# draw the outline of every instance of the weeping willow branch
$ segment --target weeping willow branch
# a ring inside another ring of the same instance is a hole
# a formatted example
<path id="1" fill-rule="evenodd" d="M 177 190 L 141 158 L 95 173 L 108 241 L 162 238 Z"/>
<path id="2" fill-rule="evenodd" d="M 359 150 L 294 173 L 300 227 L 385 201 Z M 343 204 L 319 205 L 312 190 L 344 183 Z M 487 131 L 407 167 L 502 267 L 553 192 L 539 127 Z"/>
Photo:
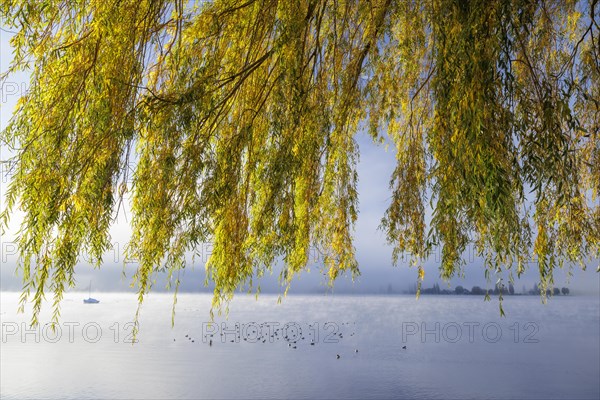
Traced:
<path id="1" fill-rule="evenodd" d="M 6 193 L 6 208 L 0 216 L 3 233 L 15 208 L 25 212 L 18 236 L 19 266 L 24 282 L 22 306 L 33 296 L 35 324 L 46 289 L 54 293 L 54 321 L 58 320 L 60 303 L 65 289 L 74 285 L 74 268 L 81 253 L 91 254 L 97 266 L 110 246 L 108 232 L 127 192 L 131 197 L 133 235 L 127 252 L 140 261 L 134 278 L 140 305 L 151 287 L 155 274 L 166 269 L 177 285 L 188 254 L 204 241 L 213 241 L 213 251 L 206 265 L 207 279 L 215 283 L 213 308 L 218 310 L 231 299 L 237 287 L 250 286 L 280 259 L 285 264 L 280 276 L 287 293 L 292 278 L 308 266 L 310 247 L 319 251 L 322 271 L 331 285 L 343 273 L 359 274 L 351 238 L 358 211 L 356 134 L 366 125 L 376 142 L 388 136 L 395 145 L 397 164 L 390 183 L 392 198 L 381 225 L 394 249 L 393 262 L 406 252 L 423 280 L 422 262 L 436 245 L 442 248 L 440 275 L 446 280 L 462 271 L 462 254 L 471 242 L 485 261 L 485 273 L 500 280 L 522 274 L 529 259 L 537 258 L 543 296 L 553 283 L 553 270 L 598 256 L 600 245 L 600 140 L 600 86 L 598 2 L 495 0 L 456 1 L 218 0 L 210 2 L 172 0 L 72 1 L 4 1 L 0 9 L 15 52 L 7 75 L 27 68 L 31 73 L 31 91 L 22 98 L 0 140 L 15 149 L 13 175 Z M 132 182 L 128 182 L 128 162 L 136 163 Z M 426 223 L 427 202 L 433 209 L 431 223 Z"/>

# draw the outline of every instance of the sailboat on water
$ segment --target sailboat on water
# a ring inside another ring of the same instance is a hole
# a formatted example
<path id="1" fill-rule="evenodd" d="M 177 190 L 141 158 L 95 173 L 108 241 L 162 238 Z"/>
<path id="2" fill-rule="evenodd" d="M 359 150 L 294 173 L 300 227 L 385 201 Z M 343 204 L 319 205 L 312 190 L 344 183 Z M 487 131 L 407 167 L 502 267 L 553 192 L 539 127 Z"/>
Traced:
<path id="1" fill-rule="evenodd" d="M 84 304 L 95 304 L 99 303 L 99 300 L 92 298 L 91 297 L 91 282 L 90 280 L 89 290 L 89 294 L 88 299 L 85 299 L 83 300 Z"/>

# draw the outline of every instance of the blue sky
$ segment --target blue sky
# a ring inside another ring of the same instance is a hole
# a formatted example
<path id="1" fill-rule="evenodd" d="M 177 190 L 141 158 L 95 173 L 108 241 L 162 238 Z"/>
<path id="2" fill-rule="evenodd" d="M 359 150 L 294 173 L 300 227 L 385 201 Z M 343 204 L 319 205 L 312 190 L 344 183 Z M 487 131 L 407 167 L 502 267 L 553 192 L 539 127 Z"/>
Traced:
<path id="1" fill-rule="evenodd" d="M 396 268 L 391 265 L 391 247 L 386 244 L 385 234 L 377 229 L 390 199 L 388 185 L 395 163 L 393 144 L 386 150 L 385 145 L 374 144 L 366 133 L 359 132 L 356 137 L 360 147 L 359 178 L 359 214 L 355 234 L 356 253 L 362 275 L 354 284 L 347 278 L 339 279 L 334 290 L 340 292 L 350 291 L 360 293 L 386 291 L 390 284 L 394 291 L 404 291 L 416 283 L 417 271 L 408 267 L 408 262 L 400 262 Z M 124 261 L 121 255 L 130 235 L 126 210 L 121 212 L 111 230 L 112 241 L 115 245 L 115 252 L 106 255 L 104 266 L 99 270 L 94 270 L 83 261 L 77 267 L 78 288 L 87 287 L 91 278 L 98 290 L 127 290 L 135 264 L 125 264 L 126 279 L 122 278 Z M 0 270 L 1 286 L 3 290 L 18 290 L 21 286 L 20 279 L 15 274 L 16 259 L 13 241 L 22 217 L 17 213 L 12 217 L 9 232 L 1 238 L 1 266 Z M 0 117 L 0 129 L 6 127 L 18 98 L 28 87 L 28 74 L 19 74 L 8 79 L 1 88 Z M 573 277 L 568 285 L 566 271 L 556 271 L 556 286 L 567 285 L 576 291 L 588 293 L 598 293 L 600 286 L 600 274 L 595 273 L 597 262 L 589 264 L 588 271 L 584 272 L 575 267 Z M 469 288 L 474 285 L 486 286 L 481 260 L 466 253 L 465 277 L 452 279 L 451 286 L 462 285 Z M 291 292 L 298 291 L 324 292 L 324 279 L 319 273 L 317 268 L 312 268 L 310 272 L 304 272 L 293 282 Z M 201 256 L 195 268 L 187 270 L 183 279 L 183 289 L 191 291 L 203 289 L 204 270 Z M 433 255 L 425 264 L 426 273 L 424 287 L 429 287 L 436 283 L 444 287 L 438 273 L 439 257 Z M 0 34 L 0 71 L 5 71 L 11 59 L 11 49 L 8 42 L 10 34 L 1 29 Z M 532 262 L 524 277 L 514 284 L 518 292 L 525 285 L 529 288 L 537 279 L 536 265 Z M 280 267 L 274 266 L 272 278 L 267 277 L 262 287 L 268 291 L 276 290 L 276 282 Z M 0 181 L 1 208 L 4 208 L 4 193 L 8 182 L 4 175 Z M 2 145 L 0 159 L 5 160 L 9 154 L 6 147 Z M 201 251 L 206 257 L 210 250 L 208 243 Z M 160 281 L 155 289 L 162 289 Z"/>

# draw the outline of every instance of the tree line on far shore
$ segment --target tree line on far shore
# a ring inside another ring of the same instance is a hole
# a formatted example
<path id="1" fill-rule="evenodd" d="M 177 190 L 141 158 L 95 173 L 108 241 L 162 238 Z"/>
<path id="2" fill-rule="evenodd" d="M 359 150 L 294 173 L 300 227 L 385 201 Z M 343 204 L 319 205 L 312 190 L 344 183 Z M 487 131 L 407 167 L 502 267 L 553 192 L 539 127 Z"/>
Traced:
<path id="1" fill-rule="evenodd" d="M 541 290 L 536 282 L 529 291 L 524 285 L 521 293 L 516 292 L 512 283 L 509 283 L 508 286 L 502 284 L 498 284 L 492 289 L 487 289 L 477 286 L 473 286 L 470 290 L 460 285 L 456 286 L 454 290 L 448 289 L 441 289 L 438 283 L 429 288 L 422 288 L 420 294 L 447 295 L 499 295 L 541 295 Z M 569 295 L 570 291 L 568 287 L 561 287 L 563 288 L 554 287 L 554 288 L 545 290 L 547 296 Z M 416 286 L 408 290 L 408 294 L 416 294 Z M 390 292 L 391 287 L 388 287 L 388 292 Z"/>

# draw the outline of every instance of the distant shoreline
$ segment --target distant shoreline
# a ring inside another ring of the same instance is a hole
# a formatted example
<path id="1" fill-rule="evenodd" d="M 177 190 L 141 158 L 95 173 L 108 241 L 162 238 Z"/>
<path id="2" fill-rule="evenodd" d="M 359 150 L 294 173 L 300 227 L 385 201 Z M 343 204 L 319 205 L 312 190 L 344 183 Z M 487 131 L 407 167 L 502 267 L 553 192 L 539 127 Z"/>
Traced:
<path id="1" fill-rule="evenodd" d="M 411 293 L 406 291 L 389 293 L 383 292 L 351 292 L 347 291 L 337 292 L 293 292 L 289 291 L 286 297 L 307 296 L 333 296 L 346 297 L 377 296 L 390 297 L 405 296 L 416 297 L 416 293 Z M 471 294 L 441 293 L 440 294 L 426 293 L 421 292 L 420 297 L 439 296 L 462 297 L 470 297 L 485 296 L 487 293 L 479 294 Z M 125 291 L 117 290 L 113 291 L 97 290 L 95 295 L 104 294 L 113 294 L 136 295 L 136 291 Z M 551 297 L 566 297 L 597 296 L 597 293 L 577 292 L 566 295 L 554 296 Z M 207 295 L 212 296 L 212 292 L 202 291 L 180 291 L 177 295 Z M 150 297 L 154 295 L 163 295 L 172 297 L 174 293 L 162 290 L 157 290 L 146 295 Z M 503 292 L 503 297 L 534 297 L 542 295 L 540 294 L 536 295 L 519 293 L 512 295 Z M 283 293 L 271 292 L 261 292 L 258 297 L 282 296 L 283 299 Z M 0 294 L 11 294 L 20 295 L 22 291 L 14 289 L 0 290 Z M 73 290 L 64 293 L 86 295 L 87 298 L 88 291 L 83 290 Z M 256 293 L 236 293 L 234 297 L 255 297 Z M 46 297 L 50 300 L 54 292 L 48 292 Z M 489 292 L 490 297 L 497 296 L 493 292 Z"/>

